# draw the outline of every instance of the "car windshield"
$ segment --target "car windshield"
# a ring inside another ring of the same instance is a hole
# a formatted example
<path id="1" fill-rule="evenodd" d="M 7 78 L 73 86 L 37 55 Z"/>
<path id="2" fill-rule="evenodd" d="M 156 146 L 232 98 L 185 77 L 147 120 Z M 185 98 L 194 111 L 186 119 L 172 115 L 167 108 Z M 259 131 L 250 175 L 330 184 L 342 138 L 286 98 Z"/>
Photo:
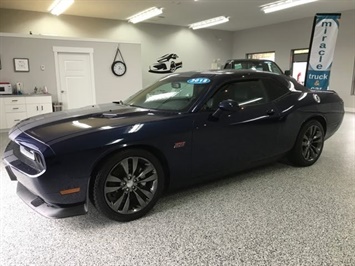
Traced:
<path id="1" fill-rule="evenodd" d="M 203 91 L 206 90 L 209 85 L 210 80 L 206 78 L 194 78 L 175 76 L 169 76 L 171 77 L 164 78 L 147 88 L 139 92 L 127 99 L 124 103 L 133 106 L 150 109 L 178 111 L 187 111 L 189 108 Z"/>

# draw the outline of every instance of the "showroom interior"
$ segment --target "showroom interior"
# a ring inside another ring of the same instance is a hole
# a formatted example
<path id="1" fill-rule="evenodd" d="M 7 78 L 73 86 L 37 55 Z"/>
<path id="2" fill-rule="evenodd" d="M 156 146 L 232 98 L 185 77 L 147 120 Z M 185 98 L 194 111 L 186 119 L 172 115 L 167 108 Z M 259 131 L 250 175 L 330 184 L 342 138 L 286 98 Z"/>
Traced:
<path id="1" fill-rule="evenodd" d="M 267 165 L 209 182 L 166 193 L 145 217 L 126 223 L 115 222 L 103 216 L 90 204 L 88 214 L 64 219 L 47 219 L 27 207 L 16 194 L 16 183 L 10 180 L 2 162 L 0 170 L 0 220 L 1 228 L 0 261 L 2 265 L 259 265 L 355 265 L 355 25 L 355 0 L 320 0 L 271 13 L 264 13 L 261 8 L 272 0 L 253 1 L 181 0 L 137 1 L 133 0 L 91 1 L 76 0 L 63 14 L 53 15 L 47 10 L 53 1 L 13 1 L 1 0 L 0 5 L 0 83 L 7 82 L 23 96 L 35 93 L 40 95 L 42 105 L 56 111 L 123 100 L 163 77 L 165 73 L 153 73 L 152 68 L 165 55 L 171 55 L 182 64 L 176 73 L 194 70 L 220 69 L 228 59 L 241 59 L 254 55 L 272 53 L 272 58 L 283 71 L 294 69 L 295 51 L 309 51 L 314 17 L 318 13 L 341 14 L 329 85 L 344 100 L 345 114 L 341 127 L 325 144 L 321 158 L 311 167 L 300 168 L 281 162 Z M 84 87 L 91 87 L 85 92 L 76 92 L 70 96 L 63 96 L 61 73 L 62 52 L 83 53 L 87 55 L 87 82 Z M 8 131 L 20 118 L 7 114 L 1 114 L 0 148 L 1 156 L 8 142 Z M 155 6 L 161 8 L 163 13 L 158 16 L 136 24 L 127 21 L 131 15 Z M 190 27 L 192 23 L 224 15 L 229 21 L 214 26 L 195 30 Z M 123 61 L 127 69 L 123 75 L 114 75 L 112 64 L 117 60 Z M 7 108 L 1 100 L 1 113 Z M 46 96 L 49 102 L 43 102 Z"/>

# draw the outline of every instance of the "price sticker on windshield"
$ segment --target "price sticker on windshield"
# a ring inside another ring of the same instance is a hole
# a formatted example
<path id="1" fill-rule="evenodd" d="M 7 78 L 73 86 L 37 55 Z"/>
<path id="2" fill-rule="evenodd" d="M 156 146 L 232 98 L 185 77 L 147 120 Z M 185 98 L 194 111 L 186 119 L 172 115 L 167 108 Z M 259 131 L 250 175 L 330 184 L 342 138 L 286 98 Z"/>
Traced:
<path id="1" fill-rule="evenodd" d="M 192 78 L 194 79 L 189 79 L 187 82 L 187 83 L 192 84 L 207 84 L 211 82 L 210 79 L 206 78 Z"/>

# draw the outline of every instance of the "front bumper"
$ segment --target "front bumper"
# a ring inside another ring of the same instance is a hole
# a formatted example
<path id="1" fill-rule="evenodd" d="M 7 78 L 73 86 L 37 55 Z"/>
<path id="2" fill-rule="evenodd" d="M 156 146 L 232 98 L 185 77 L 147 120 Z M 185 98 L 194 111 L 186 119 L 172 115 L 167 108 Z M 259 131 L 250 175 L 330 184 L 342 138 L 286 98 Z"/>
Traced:
<path id="1" fill-rule="evenodd" d="M 17 188 L 17 194 L 27 205 L 37 212 L 46 217 L 51 218 L 62 218 L 86 214 L 87 212 L 87 199 L 88 177 L 74 178 L 67 174 L 67 168 L 57 162 L 57 164 L 51 162 L 44 170 L 38 171 L 35 165 L 22 155 L 19 151 L 19 143 L 10 142 L 5 151 L 3 161 L 7 172 L 11 180 L 18 181 Z M 80 188 L 74 193 L 62 193 L 73 188 Z"/>
<path id="2" fill-rule="evenodd" d="M 74 206 L 65 207 L 61 207 L 48 204 L 44 200 L 30 192 L 30 191 L 19 182 L 18 181 L 17 188 L 17 194 L 27 205 L 40 214 L 48 218 L 63 218 L 87 214 L 87 204 L 82 204 Z"/>
<path id="3" fill-rule="evenodd" d="M 75 216 L 82 215 L 86 214 L 88 212 L 88 208 L 86 203 L 73 204 L 67 205 L 60 205 L 48 203 L 44 199 L 37 195 L 33 193 L 20 182 L 17 182 L 17 195 L 30 207 L 35 211 L 44 216 L 48 218 L 63 218 Z M 8 164 L 5 168 L 11 180 L 16 181 L 18 174 L 16 175 Z"/>

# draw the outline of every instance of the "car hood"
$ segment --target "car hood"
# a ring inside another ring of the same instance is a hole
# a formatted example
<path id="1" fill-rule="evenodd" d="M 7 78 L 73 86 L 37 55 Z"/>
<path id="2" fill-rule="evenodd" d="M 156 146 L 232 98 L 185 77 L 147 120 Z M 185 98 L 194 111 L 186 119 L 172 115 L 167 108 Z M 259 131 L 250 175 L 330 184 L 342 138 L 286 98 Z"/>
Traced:
<path id="1" fill-rule="evenodd" d="M 47 143 L 57 139 L 74 135 L 80 135 L 95 131 L 115 128 L 134 124 L 143 123 L 150 121 L 159 120 L 171 115 L 172 113 L 153 111 L 146 109 L 112 103 L 113 104 L 107 104 L 95 105 L 86 107 L 36 116 L 23 120 L 11 129 L 9 135 L 10 139 L 14 139 L 20 134 L 24 132 L 38 139 L 39 140 Z"/>

